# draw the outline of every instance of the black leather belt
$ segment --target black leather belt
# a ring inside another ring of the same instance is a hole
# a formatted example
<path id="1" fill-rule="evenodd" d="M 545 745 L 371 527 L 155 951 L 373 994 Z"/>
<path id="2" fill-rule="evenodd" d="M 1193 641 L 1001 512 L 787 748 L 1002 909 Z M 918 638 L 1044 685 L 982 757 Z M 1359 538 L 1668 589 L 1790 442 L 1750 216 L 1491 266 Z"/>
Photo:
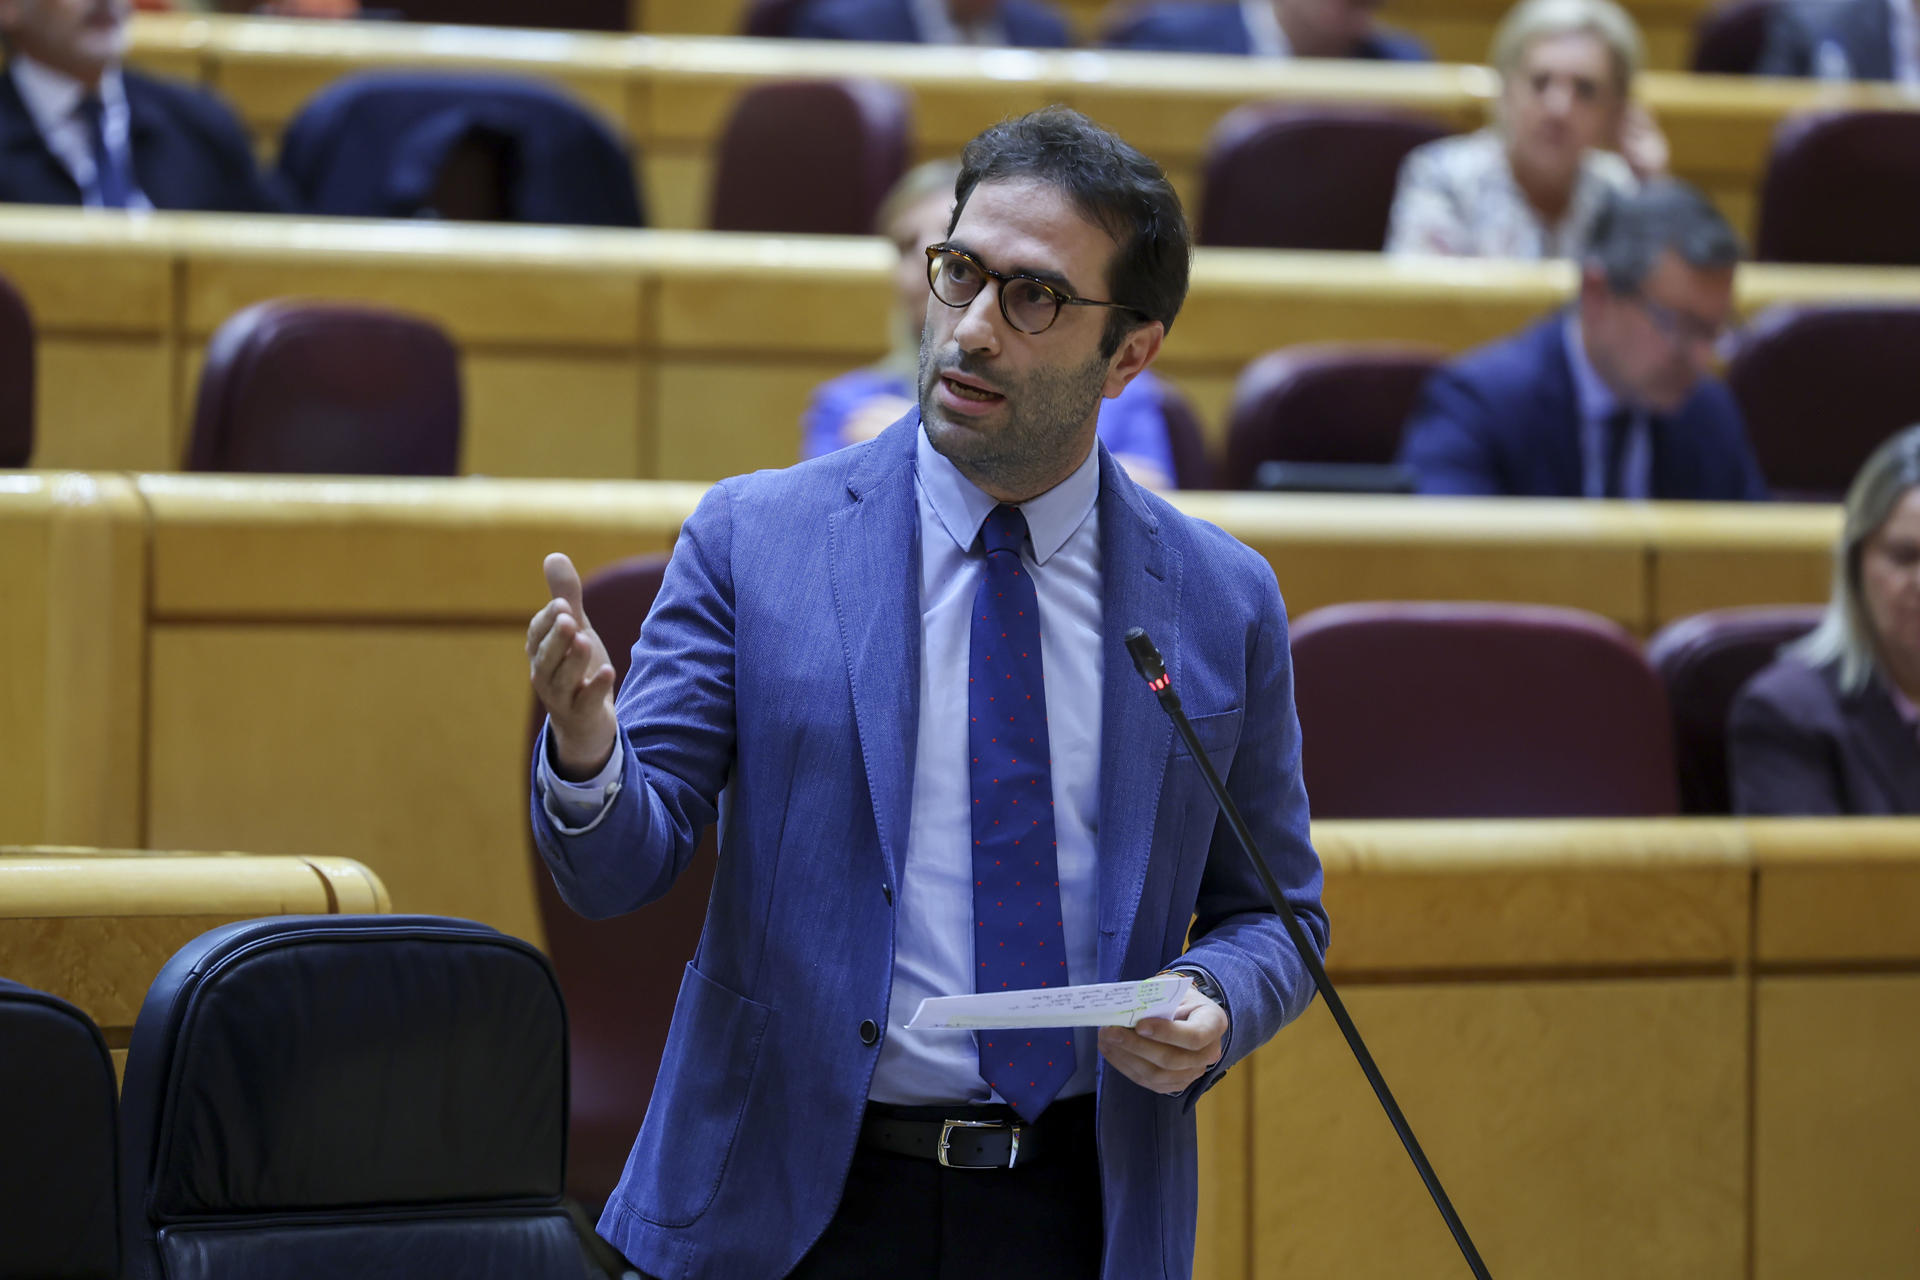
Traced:
<path id="1" fill-rule="evenodd" d="M 945 1108 L 909 1107 L 869 1103 L 859 1139 L 864 1146 L 908 1157 L 932 1160 L 945 1167 L 982 1170 L 1026 1167 L 1047 1158 L 1049 1152 L 1081 1135 L 1091 1136 L 1093 1096 L 1056 1101 L 1035 1124 L 1021 1120 L 1012 1109 L 1001 1105 Z"/>

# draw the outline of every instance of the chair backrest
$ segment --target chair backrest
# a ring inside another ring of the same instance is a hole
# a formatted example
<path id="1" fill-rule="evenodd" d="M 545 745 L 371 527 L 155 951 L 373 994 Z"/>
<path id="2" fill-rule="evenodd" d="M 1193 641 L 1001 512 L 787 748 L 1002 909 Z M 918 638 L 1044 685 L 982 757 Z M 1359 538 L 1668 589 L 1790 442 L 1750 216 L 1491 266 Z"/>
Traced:
<path id="1" fill-rule="evenodd" d="M 809 0 L 752 0 L 742 21 L 742 35 L 767 38 L 785 38 L 791 36 L 793 25 Z"/>
<path id="2" fill-rule="evenodd" d="M 1756 260 L 1815 263 L 1920 265 L 1920 238 L 1913 231 L 1920 223 L 1920 113 L 1901 111 L 1833 111 L 1790 117 L 1777 128 L 1762 184 L 1755 252 Z"/>
<path id="3" fill-rule="evenodd" d="M 34 409 L 36 361 L 34 324 L 25 300 L 4 276 L 0 276 L 0 468 L 25 467 L 31 457 L 34 441 Z"/>
<path id="4" fill-rule="evenodd" d="M 398 14 L 407 21 L 421 23 L 483 25 L 506 27 L 617 32 L 633 30 L 630 0 L 542 0 L 536 5 L 523 0 L 366 0 L 364 7 Z"/>
<path id="5" fill-rule="evenodd" d="M 99 1028 L 85 1013 L 57 997 L 0 979 L 0 1231 L 0 1280 L 118 1280 L 120 1269 L 117 1208 L 116 1080 L 112 1062 Z"/>
<path id="6" fill-rule="evenodd" d="M 1753 74 L 1758 67 L 1765 47 L 1767 30 L 1782 0 L 1721 0 L 1699 16 L 1695 22 L 1691 70 L 1697 73 L 1743 75 Z"/>
<path id="7" fill-rule="evenodd" d="M 719 142 L 709 226 L 718 231 L 872 235 L 879 206 L 910 164 L 910 100 L 901 88 L 868 79 L 770 82 L 747 89 L 737 101 Z"/>
<path id="8" fill-rule="evenodd" d="M 1175 487 L 1182 489 L 1211 489 L 1216 481 L 1216 473 L 1198 415 L 1188 399 L 1161 378 L 1159 382 L 1161 410 L 1166 423 Z"/>
<path id="9" fill-rule="evenodd" d="M 1763 474 L 1775 495 L 1822 500 L 1840 499 L 1870 452 L 1894 432 L 1920 421 L 1920 374 L 1916 370 L 1916 353 L 1920 353 L 1920 306 L 1836 305 L 1772 308 L 1758 316 L 1744 334 L 1728 368 L 1728 382 L 1739 403 Z"/>
<path id="10" fill-rule="evenodd" d="M 1437 120 L 1390 111 L 1255 103 L 1232 111 L 1218 123 L 1207 146 L 1197 239 L 1203 245 L 1378 252 L 1384 244 L 1400 166 L 1409 150 L 1452 132 Z"/>
<path id="11" fill-rule="evenodd" d="M 462 412 L 458 354 L 449 338 L 431 321 L 395 312 L 343 303 L 277 300 L 254 305 L 228 318 L 210 341 L 199 385 L 186 467 L 198 471 L 343 474 L 457 475 Z"/>
<path id="12" fill-rule="evenodd" d="M 1437 349 L 1409 344 L 1375 343 L 1302 344 L 1270 352 L 1249 363 L 1238 380 L 1230 413 L 1223 488 L 1251 488 L 1260 463 L 1271 460 L 1308 463 L 1389 464 L 1397 454 L 1402 430 L 1426 379 L 1445 357 Z"/>
<path id="13" fill-rule="evenodd" d="M 1663 686 L 1638 647 L 1620 627 L 1580 610 L 1521 605 L 1379 603 L 1335 606 L 1312 612 L 1293 628 L 1294 685 L 1304 744 L 1305 777 L 1312 813 L 1317 818 L 1649 816 L 1674 813 L 1677 808 L 1670 723 Z"/>
<path id="14" fill-rule="evenodd" d="M 599 114 L 560 90 L 535 80 L 502 75 L 366 72 L 337 79 L 302 107 L 284 134 L 277 164 L 280 179 L 302 211 L 316 214 L 373 217 L 483 217 L 515 222 L 625 227 L 642 226 L 644 216 L 630 151 Z M 477 155 L 487 161 L 494 189 L 475 202 L 462 175 L 447 181 L 446 169 L 473 166 Z M 469 197 L 447 205 L 448 195 Z"/>
<path id="15" fill-rule="evenodd" d="M 683 967 L 695 957 L 717 862 L 714 833 L 707 830 L 687 868 L 664 897 L 635 912 L 604 920 L 585 920 L 564 903 L 536 851 L 531 856 L 548 951 L 567 999 L 571 1031 L 571 1100 L 568 1194 L 591 1208 L 604 1201 L 613 1191 L 645 1114 L 665 1044 Z M 630 667 L 631 651 L 660 586 L 666 563 L 665 556 L 642 556 L 619 562 L 585 578 L 582 603 L 622 682 Z M 536 737 L 545 717 L 534 704 L 530 738 Z"/>
<path id="16" fill-rule="evenodd" d="M 534 947 L 477 923 L 424 916 L 288 916 L 223 926 L 189 943 L 161 969 L 134 1023 L 122 1097 L 122 1237 L 128 1280 L 313 1280 L 365 1271 L 372 1257 L 390 1280 L 458 1275 L 474 1280 L 585 1280 L 588 1267 L 562 1198 L 567 1094 L 567 1016 L 550 966 Z"/>
<path id="17" fill-rule="evenodd" d="M 1732 608 L 1691 616 L 1667 625 L 1648 643 L 1648 658 L 1666 684 L 1671 707 L 1681 807 L 1686 814 L 1728 814 L 1731 808 L 1726 743 L 1727 720 L 1739 688 L 1772 661 L 1780 647 L 1810 631 L 1821 615 L 1821 606 L 1796 605 Z"/>

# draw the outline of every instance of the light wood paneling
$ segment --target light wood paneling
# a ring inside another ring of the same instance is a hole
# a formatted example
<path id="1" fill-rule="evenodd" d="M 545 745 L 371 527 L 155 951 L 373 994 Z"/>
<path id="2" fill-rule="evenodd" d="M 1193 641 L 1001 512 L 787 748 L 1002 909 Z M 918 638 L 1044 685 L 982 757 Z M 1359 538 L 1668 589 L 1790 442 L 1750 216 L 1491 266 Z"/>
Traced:
<path id="1" fill-rule="evenodd" d="M 156 842 L 178 846 L 222 842 L 259 852 L 353 857 L 366 863 L 387 886 L 395 909 L 475 918 L 523 938 L 540 941 L 526 831 L 524 769 L 528 704 L 523 623 L 512 627 L 158 626 L 152 640 L 153 702 L 149 746 L 151 831 Z M 542 594 L 536 580 L 524 593 L 535 608 Z"/>
<path id="2" fill-rule="evenodd" d="M 1745 1275 L 1745 990 L 1731 979 L 1426 984 L 1356 988 L 1347 996 L 1354 1017 L 1494 1276 L 1732 1280 Z M 1253 1276 L 1338 1276 L 1351 1280 L 1393 1280 L 1464 1273 L 1464 1263 L 1326 1011 L 1314 1008 L 1253 1061 Z"/>
<path id="3" fill-rule="evenodd" d="M 1920 839 L 1910 821 L 1854 819 L 1839 821 L 1789 821 L 1749 825 L 1756 870 L 1755 952 L 1758 963 L 1769 966 L 1900 963 L 1920 969 Z"/>
<path id="4" fill-rule="evenodd" d="M 1838 506 L 1769 505 L 1738 508 L 1726 504 L 1662 503 L 1649 511 L 1655 542 L 1661 549 L 1651 568 L 1652 608 L 1656 625 L 1711 609 L 1751 603 L 1825 602 L 1830 587 L 1832 546 L 1841 531 Z"/>
<path id="5" fill-rule="evenodd" d="M 125 846 L 140 844 L 139 792 L 144 588 L 144 518 L 131 483 L 120 477 L 65 473 L 0 472 L 0 648 L 0 842 L 49 842 Z"/>
<path id="6" fill-rule="evenodd" d="M 1756 1005 L 1754 1276 L 1757 1280 L 1796 1280 L 1812 1276 L 1896 1277 L 1920 1274 L 1920 1239 L 1913 1208 L 1920 1181 L 1920 1064 L 1920 975 L 1906 974 L 1762 978 Z"/>

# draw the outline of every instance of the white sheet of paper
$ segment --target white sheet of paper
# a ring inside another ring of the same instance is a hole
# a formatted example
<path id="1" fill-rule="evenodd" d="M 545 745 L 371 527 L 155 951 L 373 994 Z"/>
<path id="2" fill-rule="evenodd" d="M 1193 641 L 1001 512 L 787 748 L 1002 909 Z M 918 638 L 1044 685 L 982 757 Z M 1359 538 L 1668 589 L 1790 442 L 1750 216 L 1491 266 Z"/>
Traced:
<path id="1" fill-rule="evenodd" d="M 924 998 L 904 1029 L 914 1030 L 985 1030 L 1118 1025 L 1132 1027 L 1141 1018 L 1171 1016 L 1191 983 L 1189 975 L 1161 975 L 1139 981 Z"/>

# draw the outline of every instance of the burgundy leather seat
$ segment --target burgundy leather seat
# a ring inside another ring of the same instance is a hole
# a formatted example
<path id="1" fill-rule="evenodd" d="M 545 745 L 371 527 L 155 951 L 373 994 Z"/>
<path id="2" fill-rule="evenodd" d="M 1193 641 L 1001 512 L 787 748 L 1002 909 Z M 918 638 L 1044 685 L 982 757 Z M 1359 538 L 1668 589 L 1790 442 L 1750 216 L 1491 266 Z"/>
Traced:
<path id="1" fill-rule="evenodd" d="M 1760 62 L 1765 46 L 1768 27 L 1782 0 L 1721 0 L 1699 16 L 1695 24 L 1691 70 L 1697 73 L 1746 75 L 1754 73 Z"/>
<path id="2" fill-rule="evenodd" d="M 197 471 L 445 476 L 458 473 L 462 406 L 457 350 L 441 329 L 430 321 L 386 310 L 337 303 L 281 300 L 256 304 L 229 318 L 212 338 L 200 380 L 187 467 Z"/>
<path id="3" fill-rule="evenodd" d="M 1762 186 L 1755 257 L 1759 260 L 1814 263 L 1920 265 L 1920 174 L 1920 113 L 1901 111 L 1835 111 L 1790 117 L 1777 128 Z"/>
<path id="4" fill-rule="evenodd" d="M 1833 305 L 1773 308 L 1754 319 L 1729 365 L 1728 380 L 1742 410 L 1763 474 L 1775 495 L 1825 501 L 1840 498 L 1872 450 L 1889 435 L 1920 420 L 1920 373 L 1916 373 L 1916 355 L 1920 353 L 1920 306 Z"/>
<path id="5" fill-rule="evenodd" d="M 1305 778 L 1313 817 L 1374 818 L 1641 816 L 1672 814 L 1677 808 L 1670 720 L 1663 686 L 1636 643 L 1617 625 L 1578 610 L 1523 605 L 1378 603 L 1327 607 L 1303 617 L 1292 632 L 1295 690 L 1304 743 Z"/>
<path id="6" fill-rule="evenodd" d="M 695 957 L 717 860 L 713 830 L 707 830 L 688 867 L 666 896 L 633 913 L 600 921 L 583 919 L 563 902 L 537 852 L 532 855 L 548 954 L 558 975 L 570 1016 L 571 1102 L 567 1193 L 595 1212 L 612 1193 L 644 1116 L 662 1055 L 683 968 Z M 583 605 L 622 682 L 627 675 L 633 645 L 660 586 L 667 558 L 649 555 L 620 562 L 589 576 L 583 583 Z M 530 725 L 536 738 L 544 718 L 536 703 Z"/>
<path id="7" fill-rule="evenodd" d="M 1215 470 L 1199 419 L 1190 402 L 1162 379 L 1161 407 L 1166 423 L 1173 469 L 1173 483 L 1179 489 L 1211 489 L 1215 482 Z"/>
<path id="8" fill-rule="evenodd" d="M 738 100 L 720 141 L 709 226 L 716 231 L 872 235 L 879 205 L 910 164 L 910 100 L 899 87 L 868 80 L 842 80 L 774 82 L 749 89 Z"/>
<path id="9" fill-rule="evenodd" d="M 35 333 L 31 314 L 19 292 L 0 275 L 0 468 L 26 467 L 34 445 Z"/>
<path id="10" fill-rule="evenodd" d="M 1255 103 L 1235 110 L 1220 121 L 1207 146 L 1197 239 L 1203 245 L 1377 252 L 1383 247 L 1400 166 L 1409 150 L 1452 132 L 1437 120 L 1387 111 Z"/>
<path id="11" fill-rule="evenodd" d="M 1671 707 L 1681 804 L 1685 813 L 1718 815 L 1731 812 L 1725 731 L 1731 707 L 1740 688 L 1772 660 L 1781 646 L 1809 632 L 1821 616 L 1821 606 L 1785 605 L 1724 609 L 1680 619 L 1661 630 L 1648 644 L 1648 658 L 1665 682 Z"/>
<path id="12" fill-rule="evenodd" d="M 1306 463 L 1352 463 L 1384 465 L 1394 462 L 1405 422 L 1427 377 L 1444 357 L 1437 349 L 1409 344 L 1374 343 L 1304 344 L 1270 352 L 1249 363 L 1238 382 L 1230 415 L 1223 485 L 1228 488 L 1252 488 L 1259 464 L 1269 460 Z"/>

